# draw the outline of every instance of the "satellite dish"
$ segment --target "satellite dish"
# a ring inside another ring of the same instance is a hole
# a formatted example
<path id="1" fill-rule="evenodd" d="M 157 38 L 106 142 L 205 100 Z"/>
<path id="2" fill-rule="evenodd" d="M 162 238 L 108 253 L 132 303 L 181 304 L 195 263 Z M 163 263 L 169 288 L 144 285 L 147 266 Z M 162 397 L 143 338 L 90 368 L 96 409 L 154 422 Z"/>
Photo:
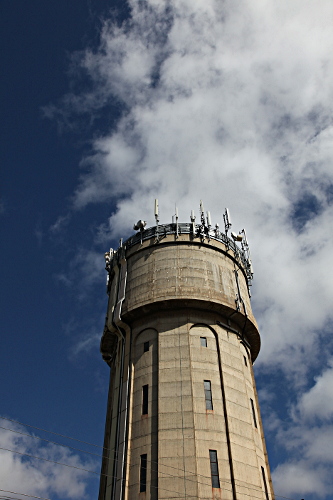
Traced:
<path id="1" fill-rule="evenodd" d="M 243 235 L 234 233 L 235 232 L 231 232 L 231 237 L 232 237 L 234 241 L 240 241 L 240 243 L 243 239 Z"/>
<path id="2" fill-rule="evenodd" d="M 133 228 L 134 230 L 138 230 L 143 231 L 146 226 L 146 221 L 140 220 L 135 224 L 134 224 Z"/>

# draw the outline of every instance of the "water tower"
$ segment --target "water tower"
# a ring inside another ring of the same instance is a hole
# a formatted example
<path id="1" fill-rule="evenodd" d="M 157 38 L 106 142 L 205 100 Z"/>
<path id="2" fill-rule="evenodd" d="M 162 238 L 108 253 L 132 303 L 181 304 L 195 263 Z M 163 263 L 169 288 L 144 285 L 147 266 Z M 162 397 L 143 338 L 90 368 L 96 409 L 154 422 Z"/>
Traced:
<path id="1" fill-rule="evenodd" d="M 101 343 L 102 356 L 110 367 L 110 384 L 99 500 L 207 500 L 215 499 L 232 500 L 274 500 L 273 490 L 252 366 L 260 350 L 260 337 L 250 302 L 250 288 L 253 272 L 245 231 L 228 234 L 231 226 L 228 211 L 224 213 L 224 233 L 218 226 L 212 227 L 209 212 L 205 213 L 201 202 L 198 224 L 192 211 L 190 223 L 179 223 L 177 211 L 171 224 L 159 224 L 157 199 L 155 205 L 156 226 L 146 229 L 144 220 L 135 224 L 136 234 L 106 254 L 108 304 L 106 321 Z"/>

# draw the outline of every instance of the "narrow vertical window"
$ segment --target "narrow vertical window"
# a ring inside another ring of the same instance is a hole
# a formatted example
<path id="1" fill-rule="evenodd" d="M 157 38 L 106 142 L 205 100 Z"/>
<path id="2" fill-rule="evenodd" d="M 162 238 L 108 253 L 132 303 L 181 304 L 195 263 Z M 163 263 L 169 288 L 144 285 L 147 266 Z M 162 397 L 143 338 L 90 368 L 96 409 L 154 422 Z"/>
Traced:
<path id="1" fill-rule="evenodd" d="M 269 499 L 267 484 L 265 474 L 264 468 L 261 465 L 262 476 L 264 485 L 266 500 L 270 500 Z"/>
<path id="2" fill-rule="evenodd" d="M 212 398 L 211 383 L 209 380 L 205 380 L 204 383 L 204 391 L 205 395 L 206 409 L 209 410 L 213 410 Z"/>
<path id="3" fill-rule="evenodd" d="M 148 388 L 149 388 L 148 384 L 142 387 L 142 415 L 147 415 L 148 413 Z"/>
<path id="4" fill-rule="evenodd" d="M 141 459 L 140 464 L 140 492 L 146 492 L 147 474 L 147 454 L 143 454 L 140 458 Z"/>
<path id="5" fill-rule="evenodd" d="M 205 337 L 200 337 L 200 343 L 202 347 L 207 347 L 207 338 Z"/>
<path id="6" fill-rule="evenodd" d="M 250 398 L 251 405 L 253 417 L 254 424 L 257 429 L 257 423 L 255 411 L 254 404 L 253 400 Z"/>
<path id="7" fill-rule="evenodd" d="M 144 352 L 150 351 L 149 350 L 149 341 L 145 342 L 144 343 Z"/>
<path id="8" fill-rule="evenodd" d="M 219 473 L 218 468 L 217 455 L 217 451 L 215 450 L 209 450 L 210 460 L 211 473 L 212 487 L 215 488 L 220 488 Z"/>
<path id="9" fill-rule="evenodd" d="M 245 356 L 243 356 L 244 360 L 244 361 L 245 366 L 249 366 L 247 364 L 247 360 Z"/>

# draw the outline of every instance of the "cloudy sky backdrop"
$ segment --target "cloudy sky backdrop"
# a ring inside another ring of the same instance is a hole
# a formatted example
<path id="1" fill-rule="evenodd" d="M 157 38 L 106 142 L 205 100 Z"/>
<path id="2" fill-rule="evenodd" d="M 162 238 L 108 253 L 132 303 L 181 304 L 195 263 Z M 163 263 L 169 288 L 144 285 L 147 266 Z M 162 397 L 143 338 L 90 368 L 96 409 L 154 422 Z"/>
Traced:
<path id="1" fill-rule="evenodd" d="M 262 349 L 255 368 L 276 495 L 294 499 L 333 500 L 333 317 L 332 227 L 333 215 L 333 3 L 329 0 L 234 1 L 203 0 L 91 1 L 50 3 L 33 0 L 27 6 L 16 0 L 0 2 L 4 70 L 2 114 L 4 118 L 1 209 L 3 231 L 2 288 L 4 310 L 1 373 L 1 416 L 99 445 L 102 443 L 109 369 L 99 358 L 98 347 L 105 309 L 103 253 L 131 234 L 133 224 L 140 217 L 153 226 L 153 199 L 159 197 L 161 222 L 170 222 L 177 203 L 180 221 L 189 221 L 191 208 L 198 212 L 200 198 L 222 228 L 224 207 L 229 207 L 234 230 L 247 229 L 255 273 L 252 302 L 262 335 Z M 99 457 L 36 439 L 35 435 L 95 453 L 102 451 L 2 419 L 0 430 L 0 447 L 76 466 L 71 468 L 0 450 L 0 489 L 53 498 L 96 498 L 99 478 L 80 469 L 99 470 Z"/>

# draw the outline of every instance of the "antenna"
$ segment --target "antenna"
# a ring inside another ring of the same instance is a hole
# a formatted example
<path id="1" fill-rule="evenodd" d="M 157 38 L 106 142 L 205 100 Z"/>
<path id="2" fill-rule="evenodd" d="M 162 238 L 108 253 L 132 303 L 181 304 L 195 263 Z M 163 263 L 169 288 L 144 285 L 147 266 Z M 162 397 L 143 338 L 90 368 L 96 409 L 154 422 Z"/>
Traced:
<path id="1" fill-rule="evenodd" d="M 146 226 L 146 221 L 140 220 L 135 224 L 134 223 L 133 229 L 137 231 L 140 230 L 142 232 Z"/>
<path id="2" fill-rule="evenodd" d="M 195 218 L 194 212 L 195 211 L 191 210 L 191 214 L 190 218 L 191 222 L 191 228 L 192 234 L 194 237 L 195 233 L 195 222 L 196 216 Z"/>
<path id="3" fill-rule="evenodd" d="M 156 225 L 158 225 L 159 221 L 158 217 L 159 213 L 159 208 L 158 199 L 155 199 L 154 209 L 154 213 L 155 217 Z"/>
<path id="4" fill-rule="evenodd" d="M 243 229 L 238 233 L 241 235 L 243 235 L 241 242 L 241 245 L 242 249 L 246 255 L 246 256 L 249 261 L 250 257 L 250 252 L 249 245 L 248 243 L 246 234 L 245 229 Z"/>
<path id="5" fill-rule="evenodd" d="M 159 226 L 158 228 L 159 221 L 159 217 L 158 219 L 159 214 L 159 210 L 158 199 L 155 199 L 154 208 L 154 212 L 156 224 L 155 239 L 155 243 L 158 243 L 159 241 Z"/>
<path id="6" fill-rule="evenodd" d="M 210 211 L 207 211 L 207 224 L 209 230 L 211 227 L 211 218 Z"/>
<path id="7" fill-rule="evenodd" d="M 178 208 L 176 204 L 175 207 L 175 211 L 176 227 L 176 238 L 178 239 L 179 234 L 178 221 Z"/>
<path id="8" fill-rule="evenodd" d="M 241 232 L 238 234 L 234 232 L 231 232 L 231 237 L 232 237 L 234 241 L 239 241 L 240 243 L 243 239 L 243 237 L 241 233 Z"/>
<path id="9" fill-rule="evenodd" d="M 245 257 L 247 262 L 247 275 L 249 280 L 249 284 L 251 283 L 250 282 L 253 278 L 253 268 L 251 258 L 250 250 L 245 229 L 242 229 L 239 233 L 239 235 L 242 235 L 241 246 Z"/>
<path id="10" fill-rule="evenodd" d="M 200 206 L 201 222 L 204 227 L 205 227 L 205 219 L 204 208 L 202 200 L 200 200 Z"/>
<path id="11" fill-rule="evenodd" d="M 230 221 L 230 216 L 228 208 L 225 208 L 225 213 L 223 215 L 224 224 L 225 228 L 225 233 L 227 237 L 227 234 L 232 225 Z"/>

